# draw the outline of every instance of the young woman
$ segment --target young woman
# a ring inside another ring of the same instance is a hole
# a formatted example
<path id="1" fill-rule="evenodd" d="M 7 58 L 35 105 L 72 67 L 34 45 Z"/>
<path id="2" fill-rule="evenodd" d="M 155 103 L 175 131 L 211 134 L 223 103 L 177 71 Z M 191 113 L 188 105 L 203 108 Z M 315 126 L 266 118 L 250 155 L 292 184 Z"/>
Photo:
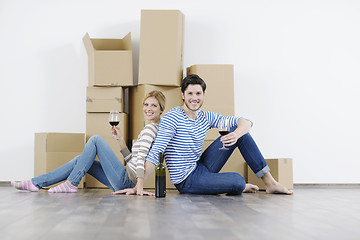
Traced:
<path id="1" fill-rule="evenodd" d="M 140 133 L 137 140 L 133 145 L 131 153 L 126 145 L 119 128 L 113 126 L 112 131 L 121 148 L 121 152 L 126 162 L 126 166 L 124 166 L 114 153 L 108 144 L 101 136 L 97 135 L 92 136 L 87 142 L 81 155 L 74 158 L 74 159 L 51 172 L 44 174 L 26 181 L 12 182 L 12 184 L 16 189 L 36 192 L 43 188 L 57 183 L 66 180 L 66 181 L 48 190 L 48 192 L 55 193 L 72 193 L 77 192 L 77 187 L 83 176 L 88 173 L 117 193 L 121 193 L 153 196 L 155 194 L 143 191 L 143 184 L 155 167 L 153 163 L 144 161 L 154 141 L 157 134 L 160 117 L 165 108 L 165 96 L 159 91 L 152 91 L 144 98 L 143 105 L 144 116 L 146 124 L 144 128 Z M 99 161 L 95 160 L 97 154 Z"/>

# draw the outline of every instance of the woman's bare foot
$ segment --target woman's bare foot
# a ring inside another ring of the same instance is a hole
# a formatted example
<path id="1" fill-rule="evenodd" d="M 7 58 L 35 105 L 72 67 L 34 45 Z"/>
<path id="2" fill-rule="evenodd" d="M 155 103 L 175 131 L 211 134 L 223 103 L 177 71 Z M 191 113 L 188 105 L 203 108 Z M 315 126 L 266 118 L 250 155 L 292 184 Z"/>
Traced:
<path id="1" fill-rule="evenodd" d="M 243 192 L 244 193 L 256 193 L 259 189 L 260 188 L 256 185 L 250 184 L 246 184 L 246 186 Z"/>
<path id="2" fill-rule="evenodd" d="M 266 186 L 266 193 L 271 194 L 283 194 L 292 195 L 293 193 L 293 191 L 289 190 L 285 187 L 277 182 L 276 183 L 276 184 L 270 186 Z"/>

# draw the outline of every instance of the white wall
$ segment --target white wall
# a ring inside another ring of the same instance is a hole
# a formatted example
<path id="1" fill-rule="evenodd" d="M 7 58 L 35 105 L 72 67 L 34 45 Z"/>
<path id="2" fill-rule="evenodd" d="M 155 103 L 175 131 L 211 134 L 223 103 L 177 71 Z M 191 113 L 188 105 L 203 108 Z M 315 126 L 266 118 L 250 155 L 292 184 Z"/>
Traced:
<path id="1" fill-rule="evenodd" d="M 250 118 L 255 122 L 252 133 L 265 157 L 290 157 L 294 159 L 294 183 L 360 183 L 358 171 L 360 167 L 359 154 L 360 119 L 357 106 L 360 101 L 360 33 L 359 29 L 360 15 L 360 3 L 355 0 L 284 0 L 262 1 L 226 0 L 220 1 L 198 0 L 169 1 L 163 0 L 120 1 L 116 0 L 92 1 L 1 0 L 0 5 L 0 32 L 1 130 L 0 150 L 1 156 L 0 181 L 19 180 L 33 177 L 34 145 L 34 133 L 43 131 L 54 132 L 85 132 L 85 89 L 87 85 L 87 55 L 81 39 L 87 31 L 91 37 L 106 38 L 121 38 L 131 31 L 133 41 L 135 65 L 137 69 L 141 9 L 180 9 L 186 16 L 185 35 L 184 67 L 202 63 L 233 63 L 235 67 L 236 114 Z"/>

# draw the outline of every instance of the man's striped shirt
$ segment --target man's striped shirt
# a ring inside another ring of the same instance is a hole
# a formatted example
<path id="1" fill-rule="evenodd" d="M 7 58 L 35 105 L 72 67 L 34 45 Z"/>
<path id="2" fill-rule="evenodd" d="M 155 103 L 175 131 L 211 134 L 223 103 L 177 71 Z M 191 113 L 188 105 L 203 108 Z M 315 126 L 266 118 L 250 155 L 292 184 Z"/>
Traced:
<path id="1" fill-rule="evenodd" d="M 175 107 L 165 114 L 160 121 L 158 134 L 146 160 L 158 165 L 158 158 L 159 152 L 164 152 L 165 161 L 170 174 L 170 179 L 173 184 L 178 184 L 188 177 L 189 175 L 196 167 L 197 162 L 200 158 L 203 144 L 207 131 L 211 128 L 218 128 L 219 119 L 224 118 L 228 119 L 230 127 L 237 126 L 237 122 L 240 118 L 239 117 L 225 116 L 212 112 L 204 111 L 200 110 L 198 111 L 196 120 L 190 120 L 181 107 Z"/>

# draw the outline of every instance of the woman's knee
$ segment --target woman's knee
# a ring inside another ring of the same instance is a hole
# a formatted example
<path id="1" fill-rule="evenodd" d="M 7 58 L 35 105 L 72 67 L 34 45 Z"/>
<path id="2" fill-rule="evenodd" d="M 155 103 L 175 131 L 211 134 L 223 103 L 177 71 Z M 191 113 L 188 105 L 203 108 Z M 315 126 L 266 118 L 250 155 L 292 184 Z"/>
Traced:
<path id="1" fill-rule="evenodd" d="M 88 142 L 92 141 L 90 142 L 98 142 L 99 140 L 103 140 L 102 136 L 98 135 L 94 135 L 90 137 L 88 141 Z"/>

